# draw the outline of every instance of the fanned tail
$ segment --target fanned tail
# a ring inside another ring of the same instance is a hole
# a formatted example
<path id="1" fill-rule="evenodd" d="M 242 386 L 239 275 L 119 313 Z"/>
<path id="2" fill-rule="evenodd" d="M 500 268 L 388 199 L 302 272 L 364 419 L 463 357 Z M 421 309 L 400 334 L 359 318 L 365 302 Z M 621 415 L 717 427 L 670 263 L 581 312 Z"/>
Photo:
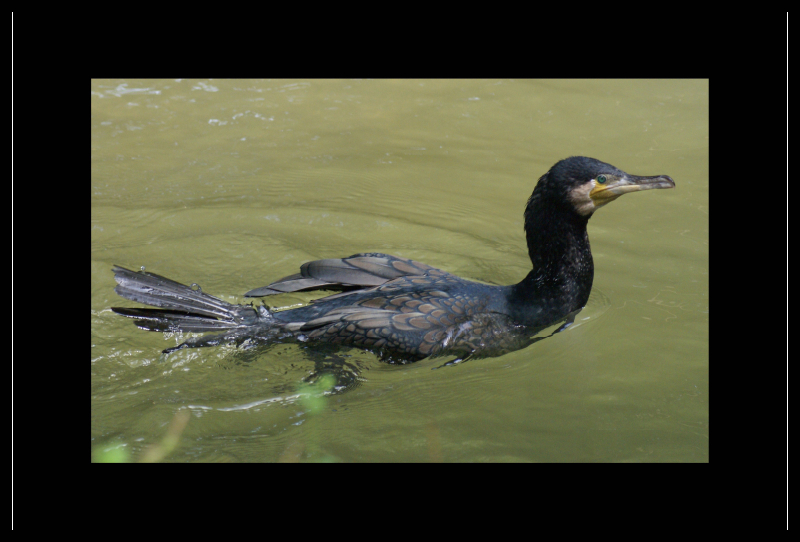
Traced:
<path id="1" fill-rule="evenodd" d="M 190 339 L 178 347 L 165 350 L 167 352 L 184 347 L 210 346 L 218 344 L 224 340 L 235 340 L 247 336 L 257 324 L 269 324 L 263 319 L 272 317 L 263 307 L 259 313 L 252 306 L 232 304 L 193 288 L 150 272 L 135 272 L 116 265 L 112 268 L 117 284 L 115 292 L 123 298 L 159 308 L 135 308 L 111 307 L 113 312 L 127 317 L 136 319 L 135 323 L 139 328 L 151 331 L 178 331 L 193 332 L 222 331 L 222 334 Z"/>

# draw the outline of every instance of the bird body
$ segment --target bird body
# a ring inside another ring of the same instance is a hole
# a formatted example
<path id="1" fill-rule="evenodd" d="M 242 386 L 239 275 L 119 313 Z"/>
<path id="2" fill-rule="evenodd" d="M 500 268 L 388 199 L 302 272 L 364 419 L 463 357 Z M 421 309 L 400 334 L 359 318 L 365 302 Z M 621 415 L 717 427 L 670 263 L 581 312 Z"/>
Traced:
<path id="1" fill-rule="evenodd" d="M 521 348 L 536 340 L 535 334 L 549 326 L 563 322 L 569 323 L 587 302 L 592 286 L 594 270 L 586 225 L 594 210 L 629 191 L 675 187 L 669 176 L 636 177 L 593 158 L 573 157 L 557 162 L 539 181 L 525 209 L 525 232 L 533 269 L 518 285 L 496 286 L 473 282 L 419 262 L 380 253 L 360 253 L 346 258 L 321 260 L 304 263 L 299 272 L 244 294 L 252 298 L 310 289 L 344 290 L 301 307 L 273 312 L 265 306 L 233 305 L 201 291 L 149 272 L 134 272 L 115 265 L 116 292 L 124 298 L 160 308 L 156 309 L 111 307 L 114 312 L 135 319 L 138 327 L 152 331 L 217 331 L 217 335 L 194 337 L 164 353 L 186 347 L 212 346 L 224 341 L 266 343 L 289 339 L 305 342 L 357 347 L 373 350 L 389 360 L 410 361 L 444 353 L 462 356 L 493 356 Z"/>

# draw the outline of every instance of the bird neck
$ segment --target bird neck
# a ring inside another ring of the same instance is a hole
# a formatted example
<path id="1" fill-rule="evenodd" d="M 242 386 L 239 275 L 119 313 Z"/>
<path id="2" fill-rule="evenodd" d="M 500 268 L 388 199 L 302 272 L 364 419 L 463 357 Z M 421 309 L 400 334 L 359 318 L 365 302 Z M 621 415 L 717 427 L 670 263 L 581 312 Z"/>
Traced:
<path id="1" fill-rule="evenodd" d="M 529 253 L 533 266 L 532 271 L 519 283 L 511 288 L 511 302 L 520 323 L 544 323 L 543 319 L 556 319 L 584 306 L 588 300 L 592 285 L 594 268 L 587 231 L 588 216 L 581 216 L 555 202 L 548 202 L 538 198 L 535 193 L 529 201 L 525 214 L 525 229 Z"/>

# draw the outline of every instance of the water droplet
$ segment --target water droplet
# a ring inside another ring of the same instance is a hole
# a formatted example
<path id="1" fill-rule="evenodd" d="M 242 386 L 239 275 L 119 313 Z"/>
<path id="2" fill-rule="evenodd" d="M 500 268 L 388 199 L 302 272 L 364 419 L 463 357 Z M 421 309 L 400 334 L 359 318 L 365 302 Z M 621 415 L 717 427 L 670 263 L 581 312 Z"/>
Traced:
<path id="1" fill-rule="evenodd" d="M 145 272 L 145 267 L 144 265 L 140 267 L 140 271 L 143 272 Z"/>
<path id="2" fill-rule="evenodd" d="M 191 285 L 191 289 L 194 291 L 202 293 L 202 290 L 199 284 L 195 283 L 192 283 Z"/>

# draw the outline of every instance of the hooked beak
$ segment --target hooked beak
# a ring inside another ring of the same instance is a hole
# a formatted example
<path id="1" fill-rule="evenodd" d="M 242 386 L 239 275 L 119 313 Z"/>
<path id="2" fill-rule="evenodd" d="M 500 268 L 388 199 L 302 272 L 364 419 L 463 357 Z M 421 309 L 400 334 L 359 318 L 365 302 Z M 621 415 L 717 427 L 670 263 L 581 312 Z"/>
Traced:
<path id="1" fill-rule="evenodd" d="M 596 206 L 601 206 L 617 198 L 626 193 L 631 192 L 652 189 L 671 188 L 675 188 L 675 183 L 672 178 L 666 175 L 652 176 L 636 176 L 627 174 L 623 177 L 612 180 L 605 184 L 598 184 L 588 193 Z"/>

